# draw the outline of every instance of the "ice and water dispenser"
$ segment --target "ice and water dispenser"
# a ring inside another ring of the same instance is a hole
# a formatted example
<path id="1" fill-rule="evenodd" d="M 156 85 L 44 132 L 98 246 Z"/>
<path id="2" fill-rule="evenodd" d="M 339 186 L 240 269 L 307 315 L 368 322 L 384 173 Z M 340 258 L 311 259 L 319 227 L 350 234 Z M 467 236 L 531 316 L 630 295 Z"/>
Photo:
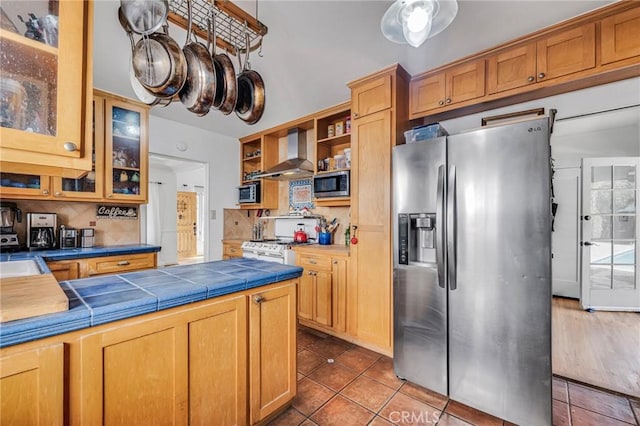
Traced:
<path id="1" fill-rule="evenodd" d="M 436 263 L 436 257 L 435 235 L 436 227 L 436 217 L 435 213 L 416 213 L 414 214 L 399 214 L 398 217 L 398 256 L 399 264 L 406 265 L 420 263 Z"/>

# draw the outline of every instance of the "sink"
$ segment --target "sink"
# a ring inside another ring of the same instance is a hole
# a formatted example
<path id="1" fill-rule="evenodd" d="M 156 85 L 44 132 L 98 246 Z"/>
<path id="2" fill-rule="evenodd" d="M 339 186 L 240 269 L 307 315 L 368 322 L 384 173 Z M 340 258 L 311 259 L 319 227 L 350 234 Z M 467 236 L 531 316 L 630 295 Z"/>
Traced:
<path id="1" fill-rule="evenodd" d="M 10 261 L 0 262 L 0 278 L 19 277 L 21 276 L 38 275 L 42 273 L 37 264 L 35 260 L 21 260 L 17 261 Z"/>

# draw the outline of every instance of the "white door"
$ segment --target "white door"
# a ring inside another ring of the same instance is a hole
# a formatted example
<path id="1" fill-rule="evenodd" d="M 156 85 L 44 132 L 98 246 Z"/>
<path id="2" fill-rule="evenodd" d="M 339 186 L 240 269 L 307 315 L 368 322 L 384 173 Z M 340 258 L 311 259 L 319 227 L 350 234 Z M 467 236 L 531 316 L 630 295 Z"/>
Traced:
<path id="1" fill-rule="evenodd" d="M 640 287 L 638 273 L 640 255 L 638 233 L 640 221 L 637 212 L 638 208 L 640 157 L 621 157 L 617 158 L 586 158 L 582 160 L 583 180 L 583 201 L 582 284 L 581 305 L 585 309 L 632 311 L 640 311 Z"/>
<path id="2" fill-rule="evenodd" d="M 557 205 L 552 235 L 552 291 L 553 295 L 580 299 L 580 260 L 581 248 L 580 243 L 581 225 L 580 220 L 581 198 L 581 167 L 571 167 L 569 168 L 555 168 L 553 176 L 554 201 Z"/>

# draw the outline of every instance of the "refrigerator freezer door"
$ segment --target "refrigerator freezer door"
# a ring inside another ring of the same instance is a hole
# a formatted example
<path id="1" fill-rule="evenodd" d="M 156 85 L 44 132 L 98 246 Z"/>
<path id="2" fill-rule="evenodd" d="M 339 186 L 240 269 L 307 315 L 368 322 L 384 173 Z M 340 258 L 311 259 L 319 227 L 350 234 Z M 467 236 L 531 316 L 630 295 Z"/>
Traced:
<path id="1" fill-rule="evenodd" d="M 447 394 L 447 336 L 446 289 L 439 286 L 438 271 L 439 255 L 430 262 L 410 262 L 421 258 L 407 251 L 407 265 L 399 264 L 399 215 L 409 216 L 424 213 L 434 218 L 435 252 L 443 254 L 444 238 L 443 227 L 444 223 L 442 204 L 439 208 L 436 202 L 444 203 L 444 168 L 446 148 L 446 138 L 438 138 L 425 142 L 403 145 L 394 148 L 392 157 L 394 202 L 393 206 L 394 218 L 394 369 L 398 376 L 417 384 L 443 394 Z M 439 186 L 439 171 L 442 178 Z M 439 187 L 441 194 L 438 198 Z"/>
<path id="2" fill-rule="evenodd" d="M 455 167 L 455 199 L 457 289 L 449 291 L 449 395 L 453 399 L 516 424 L 551 425 L 551 262 L 550 171 L 548 122 L 545 118 L 449 136 L 448 155 L 448 168 Z"/>

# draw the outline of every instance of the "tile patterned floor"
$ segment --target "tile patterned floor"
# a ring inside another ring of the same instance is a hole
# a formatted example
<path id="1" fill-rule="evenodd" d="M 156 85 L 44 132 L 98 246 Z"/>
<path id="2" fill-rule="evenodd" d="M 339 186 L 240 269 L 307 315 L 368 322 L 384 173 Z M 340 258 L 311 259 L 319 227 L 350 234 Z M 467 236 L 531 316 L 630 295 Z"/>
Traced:
<path id="1" fill-rule="evenodd" d="M 407 382 L 400 381 L 394 374 L 391 359 L 360 347 L 306 328 L 299 328 L 298 333 L 298 393 L 290 408 L 269 424 L 273 426 L 305 425 L 335 426 L 423 425 L 460 426 L 510 425 L 510 423 L 450 400 L 446 397 Z M 629 399 L 554 377 L 553 382 L 553 423 L 557 426 L 619 426 L 640 425 L 640 401 Z M 411 419 L 411 413 L 416 413 Z"/>

